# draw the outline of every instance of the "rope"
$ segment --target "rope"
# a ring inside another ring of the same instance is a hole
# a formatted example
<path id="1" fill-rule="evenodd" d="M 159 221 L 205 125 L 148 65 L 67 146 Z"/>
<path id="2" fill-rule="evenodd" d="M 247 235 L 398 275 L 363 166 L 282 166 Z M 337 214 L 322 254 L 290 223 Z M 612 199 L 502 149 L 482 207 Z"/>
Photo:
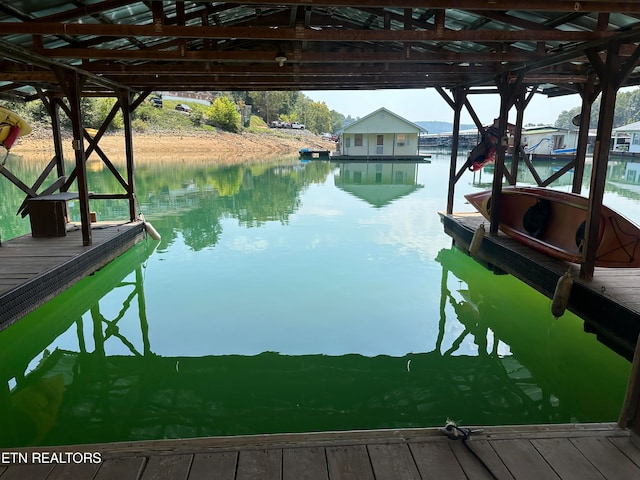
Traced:
<path id="1" fill-rule="evenodd" d="M 445 427 L 440 429 L 443 434 L 447 435 L 450 440 L 461 440 L 466 449 L 475 457 L 493 479 L 498 480 L 498 478 L 484 461 L 471 447 L 467 442 L 469 438 L 474 431 L 470 429 L 459 427 L 452 421 L 447 421 Z"/>

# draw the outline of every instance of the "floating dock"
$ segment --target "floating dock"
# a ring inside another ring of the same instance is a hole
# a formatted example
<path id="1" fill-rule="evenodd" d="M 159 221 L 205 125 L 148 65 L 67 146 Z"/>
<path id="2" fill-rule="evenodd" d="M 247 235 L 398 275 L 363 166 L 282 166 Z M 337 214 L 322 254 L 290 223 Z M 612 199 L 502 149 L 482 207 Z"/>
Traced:
<path id="1" fill-rule="evenodd" d="M 79 229 L 67 232 L 66 236 L 43 238 L 36 238 L 31 235 L 26 235 L 3 242 L 0 248 L 0 330 L 4 329 L 83 278 L 99 269 L 145 237 L 143 222 L 98 222 L 92 224 L 92 246 L 82 246 L 82 235 Z"/>
<path id="2" fill-rule="evenodd" d="M 306 148 L 301 148 L 299 152 L 300 159 L 329 159 L 330 155 L 330 150 L 317 150 Z"/>
<path id="3" fill-rule="evenodd" d="M 614 268 L 596 268 L 594 278 L 588 282 L 578 278 L 579 265 L 554 259 L 534 250 L 500 232 L 494 236 L 486 234 L 476 259 L 498 273 L 508 273 L 523 281 L 548 297 L 552 299 L 558 279 L 571 268 L 573 273 L 574 283 L 569 300 L 568 309 L 584 320 L 586 331 L 596 334 L 601 342 L 629 360 L 633 358 L 637 338 L 640 332 L 640 269 Z M 478 213 L 461 213 L 448 215 L 440 213 L 445 233 L 452 237 L 457 246 L 467 251 L 475 230 L 483 223 L 489 223 Z"/>
<path id="4" fill-rule="evenodd" d="M 27 478 L 34 480 L 69 478 L 76 480 L 177 479 L 197 480 L 213 478 L 221 480 L 289 480 L 311 479 L 324 480 L 390 480 L 453 479 L 595 479 L 612 480 L 640 478 L 640 450 L 632 434 L 611 424 L 564 425 L 488 427 L 470 436 L 466 441 L 451 439 L 435 428 L 220 437 L 183 440 L 169 440 L 23 449 L 10 449 L 14 461 L 0 463 L 0 478 Z M 83 458 L 85 452 L 90 460 L 81 463 L 38 460 L 44 458 Z"/>
<path id="5" fill-rule="evenodd" d="M 431 155 L 404 155 L 400 156 L 378 155 L 364 155 L 360 156 L 356 155 L 335 155 L 335 154 L 330 157 L 331 161 L 336 162 L 354 161 L 355 162 L 403 162 L 426 163 L 431 163 L 430 159 Z"/>

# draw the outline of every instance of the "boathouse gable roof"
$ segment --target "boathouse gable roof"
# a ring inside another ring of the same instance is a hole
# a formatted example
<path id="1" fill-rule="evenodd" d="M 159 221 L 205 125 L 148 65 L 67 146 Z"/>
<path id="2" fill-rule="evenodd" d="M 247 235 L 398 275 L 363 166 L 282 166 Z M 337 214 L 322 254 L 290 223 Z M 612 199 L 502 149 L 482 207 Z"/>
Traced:
<path id="1" fill-rule="evenodd" d="M 562 128 L 551 126 L 536 126 L 534 127 L 523 127 L 522 131 L 522 135 L 550 134 L 556 133 L 560 132 L 565 133 L 577 132 L 577 129 L 570 129 Z"/>
<path id="2" fill-rule="evenodd" d="M 614 128 L 613 131 L 614 133 L 617 132 L 621 133 L 628 132 L 640 131 L 640 121 L 637 121 L 632 123 Z"/>
<path id="3" fill-rule="evenodd" d="M 361 133 L 365 134 L 370 133 L 382 134 L 389 133 L 395 133 L 418 134 L 426 131 L 425 129 L 414 123 L 383 107 L 350 124 L 343 129 L 341 133 L 347 133 L 352 134 L 357 133 Z"/>

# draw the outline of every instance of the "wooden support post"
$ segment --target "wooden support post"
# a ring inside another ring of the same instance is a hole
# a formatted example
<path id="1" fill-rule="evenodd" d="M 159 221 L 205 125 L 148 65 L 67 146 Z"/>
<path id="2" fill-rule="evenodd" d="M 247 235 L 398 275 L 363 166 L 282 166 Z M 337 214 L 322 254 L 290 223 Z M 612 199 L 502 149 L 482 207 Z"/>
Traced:
<path id="1" fill-rule="evenodd" d="M 525 88 L 521 87 L 516 97 L 514 105 L 516 107 L 517 113 L 513 147 L 511 171 L 512 173 L 512 180 L 511 185 L 515 185 L 517 180 L 517 175 L 521 152 L 524 152 L 521 143 L 523 120 L 524 122 L 524 113 L 526 108 L 532 99 L 535 93 L 535 89 L 532 89 L 527 96 Z"/>
<path id="2" fill-rule="evenodd" d="M 597 52 L 589 50 L 585 51 L 592 65 L 600 77 L 602 88 L 601 102 L 597 134 L 594 150 L 592 172 L 585 230 L 586 230 L 585 241 L 583 249 L 583 260 L 581 265 L 580 278 L 587 280 L 592 279 L 595 268 L 596 257 L 603 199 L 608 165 L 610 136 L 613 128 L 613 119 L 617 92 L 619 88 L 640 62 L 640 47 L 636 47 L 633 53 L 622 61 L 619 51 L 619 42 L 611 41 L 606 49 L 607 55 L 604 65 Z"/>
<path id="3" fill-rule="evenodd" d="M 583 247 L 583 260 L 581 264 L 580 278 L 584 280 L 591 280 L 594 274 L 602 207 L 605 186 L 610 144 L 609 140 L 613 125 L 613 121 L 616 98 L 618 88 L 617 73 L 619 68 L 620 58 L 618 54 L 618 43 L 613 43 L 607 51 L 607 57 L 604 69 L 600 74 L 602 90 L 600 109 L 593 159 L 593 163 L 585 230 L 585 239 Z"/>
<path id="4" fill-rule="evenodd" d="M 75 169 L 77 176 L 77 185 L 79 197 L 79 204 L 83 245 L 88 246 L 92 244 L 91 225 L 90 221 L 89 198 L 86 169 L 86 159 L 83 139 L 84 129 L 82 123 L 80 102 L 81 100 L 81 86 L 84 80 L 77 72 L 64 73 L 65 81 L 64 89 L 69 102 L 70 110 L 70 118 L 72 123 L 73 139 L 72 145 L 75 153 Z"/>
<path id="5" fill-rule="evenodd" d="M 58 178 L 65 176 L 65 169 L 63 153 L 61 127 L 59 112 L 59 107 L 61 100 L 52 95 L 47 96 L 42 90 L 38 89 L 37 90 L 38 95 L 46 110 L 50 117 L 51 121 L 53 139 L 55 156 L 54 158 L 56 165 Z"/>
<path id="6" fill-rule="evenodd" d="M 453 135 L 450 164 L 449 181 L 446 212 L 449 214 L 453 213 L 453 207 L 456 178 L 457 160 L 459 145 L 459 136 L 461 115 L 461 111 L 466 98 L 466 91 L 461 88 L 456 88 L 453 93 L 454 95 L 454 100 L 451 105 L 454 110 Z"/>
<path id="7" fill-rule="evenodd" d="M 50 108 L 50 114 L 52 125 L 53 140 L 56 159 L 56 164 L 58 177 L 62 177 L 65 176 L 65 171 L 63 147 L 62 140 L 61 125 L 59 113 L 59 106 L 62 99 L 51 97 L 49 102 Z"/>
<path id="8" fill-rule="evenodd" d="M 580 194 L 582 190 L 582 185 L 584 174 L 584 167 L 588 144 L 589 127 L 592 107 L 593 102 L 601 90 L 595 87 L 595 74 L 591 74 L 586 85 L 581 89 L 580 93 L 582 100 L 579 129 L 574 169 L 574 174 L 572 188 L 572 193 Z"/>
<path id="9" fill-rule="evenodd" d="M 131 93 L 127 91 L 120 91 L 118 95 L 123 117 L 125 147 L 127 178 L 127 194 L 129 201 L 130 222 L 136 218 L 136 203 L 135 192 L 134 169 L 134 156 L 132 136 L 131 115 Z"/>
<path id="10" fill-rule="evenodd" d="M 623 407 L 619 417 L 618 423 L 621 428 L 630 428 L 636 434 L 640 435 L 640 336 L 637 341 L 625 397 Z"/>
<path id="11" fill-rule="evenodd" d="M 507 123 L 508 113 L 514 99 L 509 97 L 508 80 L 507 75 L 504 74 L 497 78 L 498 88 L 500 92 L 500 110 L 498 122 L 498 129 L 501 136 L 498 140 L 495 157 L 494 166 L 494 173 L 492 190 L 489 233 L 492 235 L 497 235 L 500 219 L 500 202 L 504 172 L 504 162 L 506 150 L 506 145 L 502 144 L 502 137 L 507 128 Z"/>

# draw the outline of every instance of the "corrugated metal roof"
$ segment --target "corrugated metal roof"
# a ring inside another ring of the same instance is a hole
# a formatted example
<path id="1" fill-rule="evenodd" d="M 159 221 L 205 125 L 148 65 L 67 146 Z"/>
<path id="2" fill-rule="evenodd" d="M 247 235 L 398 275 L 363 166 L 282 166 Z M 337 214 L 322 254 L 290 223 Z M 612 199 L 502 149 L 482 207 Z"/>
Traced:
<path id="1" fill-rule="evenodd" d="M 418 0 L 404 0 L 388 7 L 377 0 L 324 0 L 319 2 L 263 0 L 239 3 L 191 1 L 38 0 L 9 0 L 0 2 L 0 97 L 25 97 L 26 85 L 47 90 L 56 88 L 57 80 L 51 67 L 69 65 L 89 76 L 84 90 L 98 92 L 117 85 L 134 90 L 279 90 L 404 88 L 493 86 L 495 76 L 507 71 L 514 76 L 525 71 L 523 83 L 551 95 L 573 94 L 594 70 L 585 52 L 605 52 L 613 39 L 619 40 L 624 60 L 633 59 L 640 37 L 640 2 L 628 0 L 612 1 L 523 0 L 457 1 L 431 0 L 428 7 Z M 626 85 L 640 84 L 640 77 L 635 68 L 625 80 Z M 280 68 L 274 58 L 281 52 L 287 59 Z"/>

